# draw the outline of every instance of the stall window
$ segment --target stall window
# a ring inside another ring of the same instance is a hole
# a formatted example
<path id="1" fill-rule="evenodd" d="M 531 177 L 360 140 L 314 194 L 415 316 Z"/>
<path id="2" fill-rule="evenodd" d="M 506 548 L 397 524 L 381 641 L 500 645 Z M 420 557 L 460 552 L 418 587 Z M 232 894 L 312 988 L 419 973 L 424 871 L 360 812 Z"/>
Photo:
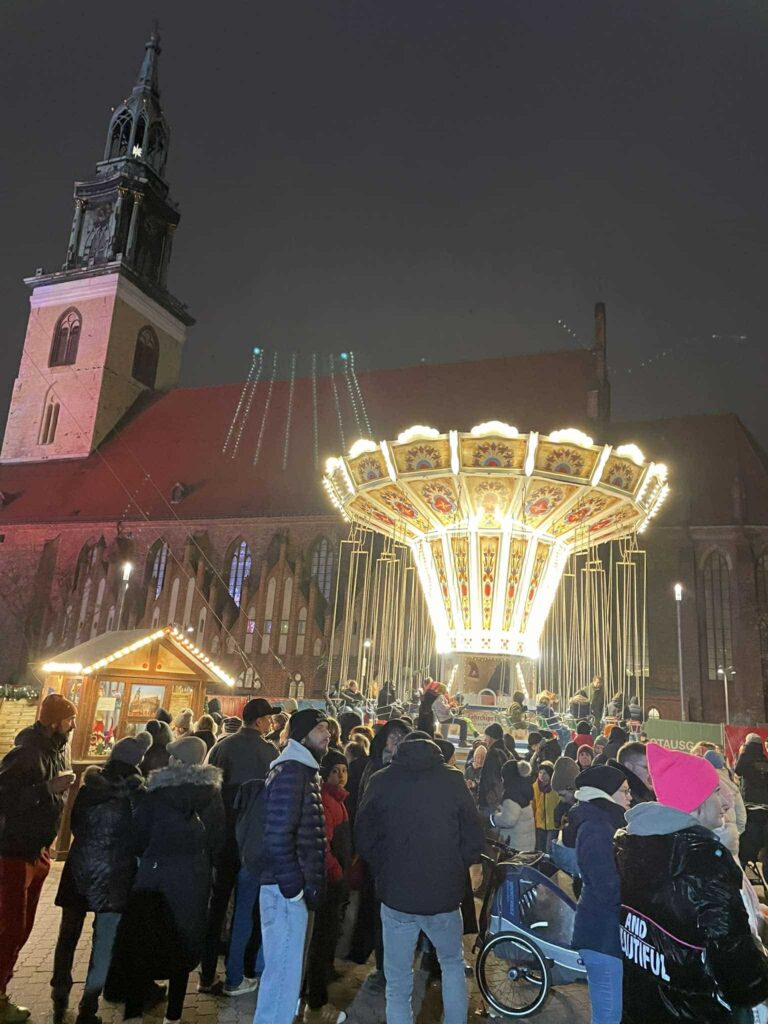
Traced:
<path id="1" fill-rule="evenodd" d="M 162 705 L 165 695 L 165 685 L 147 685 L 143 683 L 136 683 L 132 685 L 128 710 L 128 719 L 134 720 L 147 721 L 155 717 L 157 712 Z"/>
<path id="2" fill-rule="evenodd" d="M 64 688 L 64 696 L 77 706 L 79 706 L 84 686 L 84 681 L 82 677 L 71 677 L 67 679 Z"/>
<path id="3" fill-rule="evenodd" d="M 193 688 L 185 685 L 173 685 L 171 692 L 168 709 L 171 715 L 174 717 L 183 710 L 192 707 L 193 703 Z"/>
<path id="4" fill-rule="evenodd" d="M 96 707 L 88 743 L 87 758 L 98 758 L 107 757 L 113 748 L 117 739 L 117 731 L 124 700 L 125 686 L 123 682 L 103 680 L 99 685 Z"/>

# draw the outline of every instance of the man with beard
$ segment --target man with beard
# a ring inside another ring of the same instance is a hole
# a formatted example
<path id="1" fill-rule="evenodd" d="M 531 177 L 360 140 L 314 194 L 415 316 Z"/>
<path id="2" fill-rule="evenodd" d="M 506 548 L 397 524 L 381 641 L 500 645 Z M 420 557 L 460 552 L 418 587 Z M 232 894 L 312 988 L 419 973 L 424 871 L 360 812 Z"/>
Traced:
<path id="1" fill-rule="evenodd" d="M 38 721 L 17 735 L 15 747 L 4 757 L 0 766 L 0 1020 L 5 1024 L 20 1024 L 30 1016 L 30 1011 L 13 1003 L 6 993 L 19 955 L 31 932 L 42 887 L 50 869 L 50 847 L 57 834 L 68 792 L 76 778 L 71 768 L 68 739 L 75 725 L 76 709 L 75 704 L 56 693 L 47 696 L 42 703 Z"/>

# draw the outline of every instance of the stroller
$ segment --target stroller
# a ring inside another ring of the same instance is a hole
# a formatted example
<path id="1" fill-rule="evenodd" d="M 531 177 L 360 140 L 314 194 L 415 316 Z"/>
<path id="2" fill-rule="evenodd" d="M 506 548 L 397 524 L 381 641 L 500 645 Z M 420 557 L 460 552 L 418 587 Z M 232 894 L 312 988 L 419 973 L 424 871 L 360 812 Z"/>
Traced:
<path id="1" fill-rule="evenodd" d="M 586 979 L 586 968 L 577 951 L 570 946 L 576 905 L 569 895 L 553 880 L 557 870 L 548 856 L 541 853 L 516 853 L 501 843 L 491 842 L 497 858 L 486 858 L 490 863 L 490 878 L 481 910 L 480 931 L 475 945 L 477 982 L 482 995 L 494 1014 L 510 1018 L 522 1018 L 534 1014 L 544 1006 L 552 986 Z"/>

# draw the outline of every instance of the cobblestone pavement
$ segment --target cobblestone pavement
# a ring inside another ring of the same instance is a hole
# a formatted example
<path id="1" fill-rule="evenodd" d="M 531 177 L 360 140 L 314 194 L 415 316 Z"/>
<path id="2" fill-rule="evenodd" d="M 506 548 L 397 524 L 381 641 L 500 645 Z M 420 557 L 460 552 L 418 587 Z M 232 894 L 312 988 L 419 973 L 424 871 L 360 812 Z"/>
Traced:
<path id="1" fill-rule="evenodd" d="M 10 991 L 13 998 L 32 1009 L 32 1021 L 47 1024 L 50 1020 L 50 977 L 53 951 L 58 930 L 60 911 L 53 904 L 63 864 L 55 863 L 45 886 L 33 932 L 21 955 Z M 364 982 L 371 968 L 337 963 L 344 976 L 331 986 L 330 993 L 333 1004 L 347 1010 L 350 1024 L 385 1024 L 383 994 L 370 992 Z M 193 974 L 183 1014 L 185 1024 L 198 1021 L 202 1024 L 251 1024 L 255 1005 L 255 994 L 234 999 L 197 994 L 195 989 L 197 977 Z M 550 1024 L 588 1024 L 589 1004 L 585 984 L 573 984 L 553 991 L 543 1010 L 532 1019 Z M 414 1004 L 419 1024 L 437 1024 L 443 1016 L 439 984 L 429 984 L 423 972 L 417 972 L 414 994 Z M 77 951 L 74 972 L 75 985 L 71 998 L 73 1022 L 85 978 L 90 942 L 90 918 Z M 481 1021 L 485 1015 L 484 1005 L 473 977 L 470 981 L 470 1021 Z M 123 1008 L 103 1002 L 101 1012 L 104 1024 L 120 1024 Z M 147 1024 L 162 1024 L 163 1010 L 162 1005 L 144 1016 Z M 474 962 L 468 951 L 468 961 Z"/>

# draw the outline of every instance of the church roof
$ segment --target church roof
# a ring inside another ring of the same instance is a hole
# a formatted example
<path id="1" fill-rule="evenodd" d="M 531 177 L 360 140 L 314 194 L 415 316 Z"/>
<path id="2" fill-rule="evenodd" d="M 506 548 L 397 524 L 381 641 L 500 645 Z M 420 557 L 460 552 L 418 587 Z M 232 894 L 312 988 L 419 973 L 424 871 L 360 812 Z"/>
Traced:
<path id="1" fill-rule="evenodd" d="M 317 377 L 317 432 L 314 427 L 312 378 L 296 379 L 292 394 L 289 380 L 276 381 L 271 392 L 267 373 L 259 381 L 234 459 L 230 457 L 240 425 L 236 422 L 227 455 L 222 452 L 243 388 L 242 384 L 175 389 L 132 412 L 98 451 L 81 460 L 0 464 L 0 489 L 6 500 L 0 510 L 0 524 L 36 522 L 172 519 L 175 512 L 181 519 L 336 515 L 321 486 L 322 469 L 328 456 L 340 454 L 366 432 L 365 413 L 375 439 L 390 438 L 416 423 L 444 429 L 465 429 L 492 419 L 502 419 L 520 428 L 548 432 L 559 427 L 580 427 L 589 431 L 588 396 L 597 386 L 594 354 L 588 349 L 455 363 L 427 364 L 358 374 L 366 413 L 351 398 L 345 374 L 335 374 L 337 404 L 330 376 Z M 186 494 L 177 505 L 169 505 L 172 489 L 181 482 Z"/>

